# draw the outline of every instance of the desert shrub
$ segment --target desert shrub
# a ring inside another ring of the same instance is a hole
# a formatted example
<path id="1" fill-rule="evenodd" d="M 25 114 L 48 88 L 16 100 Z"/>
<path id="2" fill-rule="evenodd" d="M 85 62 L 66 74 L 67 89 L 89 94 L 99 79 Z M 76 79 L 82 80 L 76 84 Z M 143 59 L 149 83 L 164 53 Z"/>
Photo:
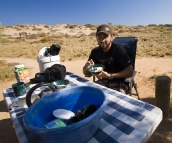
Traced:
<path id="1" fill-rule="evenodd" d="M 158 56 L 157 52 L 153 51 L 151 51 L 150 54 L 152 56 Z"/>
<path id="2" fill-rule="evenodd" d="M 157 25 L 160 27 L 161 27 L 165 26 L 162 24 Z"/>
<path id="3" fill-rule="evenodd" d="M 19 27 L 24 28 L 26 26 L 24 25 L 19 25 Z"/>
<path id="4" fill-rule="evenodd" d="M 39 31 L 42 31 L 42 28 L 38 28 L 35 30 Z"/>
<path id="5" fill-rule="evenodd" d="M 65 28 L 73 29 L 73 28 L 77 27 L 77 25 L 67 24 Z"/>
<path id="6" fill-rule="evenodd" d="M 35 34 L 30 34 L 32 35 L 28 35 L 27 38 L 30 39 L 36 39 L 37 37 L 37 35 Z"/>
<path id="7" fill-rule="evenodd" d="M 22 29 L 17 27 L 16 29 L 17 31 L 21 31 Z"/>
<path id="8" fill-rule="evenodd" d="M 17 37 L 14 41 L 14 43 L 19 43 L 23 41 L 22 39 L 18 38 Z"/>
<path id="9" fill-rule="evenodd" d="M 90 36 L 95 36 L 96 34 L 97 33 L 93 32 L 88 35 Z"/>
<path id="10" fill-rule="evenodd" d="M 45 37 L 40 40 L 41 43 L 45 43 L 51 41 L 53 39 L 49 36 Z"/>
<path id="11" fill-rule="evenodd" d="M 138 27 L 145 27 L 142 25 L 138 25 Z"/>
<path id="12" fill-rule="evenodd" d="M 15 79 L 14 73 L 10 67 L 8 65 L 7 61 L 3 60 L 0 60 L 0 66 L 1 64 L 0 69 L 0 82 L 9 81 L 13 79 Z"/>
<path id="13" fill-rule="evenodd" d="M 66 34 L 63 36 L 66 38 L 70 38 L 70 35 Z"/>
<path id="14" fill-rule="evenodd" d="M 163 34 L 167 34 L 167 35 L 171 33 L 171 31 L 167 30 L 169 31 L 163 31 Z"/>
<path id="15" fill-rule="evenodd" d="M 163 53 L 159 53 L 159 55 L 158 53 L 159 57 L 164 57 L 166 55 Z"/>
<path id="16" fill-rule="evenodd" d="M 50 27 L 46 25 L 43 27 L 48 28 Z"/>
<path id="17" fill-rule="evenodd" d="M 160 29 L 160 32 L 164 32 L 164 29 Z"/>
<path id="18" fill-rule="evenodd" d="M 36 31 L 35 27 L 34 29 L 33 27 L 32 31 Z"/>
<path id="19" fill-rule="evenodd" d="M 50 32 L 52 33 L 56 33 L 57 30 L 55 29 L 51 29 Z"/>
<path id="20" fill-rule="evenodd" d="M 89 28 L 92 30 L 96 30 L 98 28 L 94 27 Z"/>
<path id="21" fill-rule="evenodd" d="M 84 26 L 88 27 L 89 28 L 96 27 L 94 25 L 90 24 L 85 24 Z"/>
<path id="22" fill-rule="evenodd" d="M 165 54 L 165 55 L 170 56 L 172 53 L 167 51 Z"/>
<path id="23" fill-rule="evenodd" d="M 36 30 L 40 29 L 35 26 L 33 26 L 32 31 L 38 31 Z"/>
<path id="24" fill-rule="evenodd" d="M 121 29 L 117 32 L 120 33 L 126 32 L 122 29 Z"/>
<path id="25" fill-rule="evenodd" d="M 45 33 L 39 33 L 38 35 L 41 37 L 46 37 L 48 35 Z"/>
<path id="26" fill-rule="evenodd" d="M 152 27 L 157 26 L 156 24 L 149 24 L 148 26 Z"/>
<path id="27" fill-rule="evenodd" d="M 2 37 L 1 41 L 3 44 L 7 44 L 12 43 L 9 39 L 3 38 Z"/>
<path id="28" fill-rule="evenodd" d="M 96 30 L 97 29 L 97 25 L 87 24 L 85 25 L 84 26 L 91 29 L 92 30 Z"/>
<path id="29" fill-rule="evenodd" d="M 164 26 L 168 27 L 172 27 L 172 24 L 164 24 Z"/>
<path id="30" fill-rule="evenodd" d="M 6 28 L 13 28 L 13 26 L 6 26 Z"/>

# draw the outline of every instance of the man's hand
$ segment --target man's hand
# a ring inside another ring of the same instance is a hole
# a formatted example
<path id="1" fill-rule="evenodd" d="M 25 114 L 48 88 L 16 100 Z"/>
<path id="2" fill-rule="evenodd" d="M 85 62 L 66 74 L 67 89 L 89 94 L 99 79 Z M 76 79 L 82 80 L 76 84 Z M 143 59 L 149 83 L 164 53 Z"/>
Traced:
<path id="1" fill-rule="evenodd" d="M 86 69 L 87 69 L 92 65 L 94 65 L 94 63 L 92 59 L 89 61 L 87 61 L 84 67 Z"/>
<path id="2" fill-rule="evenodd" d="M 83 68 L 83 71 L 84 75 L 87 75 L 91 73 L 89 72 L 88 69 L 91 65 L 94 65 L 94 63 L 92 59 L 88 61 L 87 61 Z"/>
<path id="3" fill-rule="evenodd" d="M 102 72 L 98 75 L 97 76 L 98 79 L 107 78 L 111 77 L 110 76 L 110 74 L 102 70 Z"/>

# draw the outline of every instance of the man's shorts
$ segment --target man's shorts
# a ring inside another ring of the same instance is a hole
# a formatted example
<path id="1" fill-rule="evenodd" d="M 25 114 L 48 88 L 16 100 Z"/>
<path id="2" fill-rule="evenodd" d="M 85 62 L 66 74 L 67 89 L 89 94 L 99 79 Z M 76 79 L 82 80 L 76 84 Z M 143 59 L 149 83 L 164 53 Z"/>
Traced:
<path id="1" fill-rule="evenodd" d="M 128 83 L 126 83 L 122 81 L 118 81 L 106 79 L 100 79 L 94 82 L 96 83 L 106 87 L 116 90 L 123 93 L 127 94 L 129 90 L 129 86 Z"/>

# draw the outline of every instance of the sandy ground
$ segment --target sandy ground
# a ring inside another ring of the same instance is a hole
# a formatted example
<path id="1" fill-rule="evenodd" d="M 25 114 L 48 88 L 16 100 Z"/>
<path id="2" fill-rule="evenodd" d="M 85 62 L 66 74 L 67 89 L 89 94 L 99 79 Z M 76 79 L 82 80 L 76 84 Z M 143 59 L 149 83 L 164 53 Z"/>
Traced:
<path id="1" fill-rule="evenodd" d="M 149 81 L 148 79 L 153 76 L 156 75 L 161 75 L 163 74 L 171 76 L 172 74 L 172 59 L 160 58 L 143 58 L 139 59 L 136 59 L 136 68 L 137 74 L 135 78 L 136 81 L 138 86 L 138 90 L 140 95 L 141 100 L 145 101 L 154 105 L 155 105 L 154 81 Z M 17 81 L 14 81 L 16 80 L 8 82 L 0 83 L 0 130 L 1 128 L 0 137 L 0 143 L 18 143 L 18 141 L 17 137 L 13 128 L 12 122 L 9 115 L 2 93 L 4 89 L 10 88 L 12 84 Z M 170 108 L 170 111 L 169 118 L 163 120 L 149 140 L 148 143 L 171 143 L 172 141 L 172 118 L 171 111 L 172 113 L 172 108 Z M 26 67 L 31 68 L 30 74 L 30 78 L 34 77 L 35 73 L 39 72 L 39 67 L 37 61 L 32 59 L 16 58 L 12 59 L 6 58 L 0 58 L 1 61 L 3 59 L 8 61 L 9 62 L 14 62 L 23 63 Z M 61 64 L 65 65 L 67 70 L 83 77 L 85 76 L 82 73 L 82 67 L 86 61 L 87 60 L 76 60 L 78 61 L 73 61 L 61 62 Z M 91 77 L 90 80 L 92 80 Z"/>

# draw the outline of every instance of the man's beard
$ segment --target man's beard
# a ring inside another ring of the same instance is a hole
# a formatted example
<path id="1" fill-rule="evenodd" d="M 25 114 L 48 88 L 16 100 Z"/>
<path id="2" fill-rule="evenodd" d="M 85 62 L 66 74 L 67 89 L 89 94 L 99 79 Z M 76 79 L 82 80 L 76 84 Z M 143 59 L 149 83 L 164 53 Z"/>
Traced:
<path id="1" fill-rule="evenodd" d="M 111 43 L 110 41 L 109 44 L 108 42 L 106 46 L 105 43 L 102 47 L 101 43 L 99 44 L 100 48 L 102 48 L 102 50 L 105 50 L 109 48 Z"/>

